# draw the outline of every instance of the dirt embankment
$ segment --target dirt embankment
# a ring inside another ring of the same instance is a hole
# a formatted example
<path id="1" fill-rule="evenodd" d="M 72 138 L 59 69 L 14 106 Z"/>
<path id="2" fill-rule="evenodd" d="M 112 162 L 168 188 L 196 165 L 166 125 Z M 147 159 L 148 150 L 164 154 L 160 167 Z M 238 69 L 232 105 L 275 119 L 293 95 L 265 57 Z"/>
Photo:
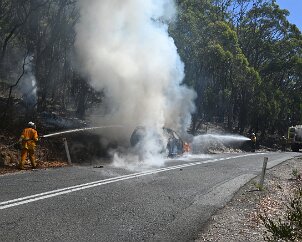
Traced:
<path id="1" fill-rule="evenodd" d="M 19 172 L 18 166 L 20 158 L 20 146 L 17 141 L 19 137 L 15 137 L 12 133 L 6 132 L 2 132 L 0 135 L 0 174 Z M 41 140 L 37 145 L 37 148 L 35 153 L 38 164 L 38 168 L 40 169 L 58 167 L 67 166 L 66 159 L 64 156 L 62 141 L 61 144 L 57 141 L 51 143 L 45 140 Z M 29 160 L 27 160 L 25 166 L 25 170 L 31 170 L 32 168 Z"/>
<path id="2" fill-rule="evenodd" d="M 102 145 L 100 137 L 94 134 L 86 132 L 78 132 L 80 133 L 70 134 L 66 136 L 71 158 L 72 162 L 77 164 L 82 163 L 93 162 L 94 160 L 98 160 L 102 158 L 107 161 L 109 150 L 114 148 L 114 144 L 109 144 L 106 146 Z M 54 137 L 46 138 L 42 138 L 37 142 L 37 146 L 35 154 L 39 169 L 67 166 L 67 158 L 63 140 L 64 136 L 60 135 Z M 2 131 L 0 134 L 0 174 L 15 172 L 18 172 L 18 165 L 20 158 L 20 146 L 17 142 L 20 134 L 16 134 L 12 132 L 6 132 Z M 31 165 L 29 160 L 27 160 L 25 166 L 25 170 L 31 170 Z M 47 134 L 51 131 L 43 130 Z"/>

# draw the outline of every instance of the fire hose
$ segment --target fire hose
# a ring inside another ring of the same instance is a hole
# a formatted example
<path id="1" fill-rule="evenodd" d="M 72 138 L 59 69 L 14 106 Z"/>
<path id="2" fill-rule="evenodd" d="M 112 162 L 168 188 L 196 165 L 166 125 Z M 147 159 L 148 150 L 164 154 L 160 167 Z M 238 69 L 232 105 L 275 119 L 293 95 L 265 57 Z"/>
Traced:
<path id="1" fill-rule="evenodd" d="M 107 126 L 93 127 L 78 129 L 69 130 L 55 133 L 43 135 L 39 136 L 39 138 L 45 138 L 59 135 L 64 134 L 72 133 L 82 131 L 92 130 L 96 129 L 113 128 L 120 128 L 124 126 L 118 125 L 109 125 Z M 5 147 L 1 147 L 0 150 L 5 149 L 11 148 L 12 147 L 18 144 L 20 144 L 20 141 L 19 141 Z M 24 141 L 28 141 L 33 139 L 28 139 Z"/>

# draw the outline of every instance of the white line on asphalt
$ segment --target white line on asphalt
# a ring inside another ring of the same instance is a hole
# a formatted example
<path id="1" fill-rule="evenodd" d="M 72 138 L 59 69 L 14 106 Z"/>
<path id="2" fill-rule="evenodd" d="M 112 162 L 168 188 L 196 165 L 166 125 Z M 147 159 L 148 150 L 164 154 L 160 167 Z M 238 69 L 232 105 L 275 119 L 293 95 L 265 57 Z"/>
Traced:
<path id="1" fill-rule="evenodd" d="M 107 184 L 116 182 L 135 178 L 139 177 L 158 173 L 192 166 L 219 161 L 231 159 L 235 159 L 249 156 L 266 154 L 264 153 L 256 153 L 254 154 L 250 154 L 242 155 L 231 157 L 216 159 L 209 160 L 196 162 L 173 166 L 144 172 L 136 173 L 131 174 L 117 177 L 100 180 L 93 182 L 77 185 L 60 189 L 58 189 L 42 193 L 32 195 L 11 200 L 0 202 L 0 210 L 25 204 L 40 200 L 41 200 L 57 196 L 67 194 L 73 192 L 90 188 Z"/>

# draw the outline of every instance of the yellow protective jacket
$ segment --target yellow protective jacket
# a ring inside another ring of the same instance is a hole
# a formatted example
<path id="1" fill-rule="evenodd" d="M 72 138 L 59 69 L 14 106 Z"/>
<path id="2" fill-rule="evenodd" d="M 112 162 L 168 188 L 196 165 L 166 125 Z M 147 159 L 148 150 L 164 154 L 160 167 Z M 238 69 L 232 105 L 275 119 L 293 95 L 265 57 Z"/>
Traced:
<path id="1" fill-rule="evenodd" d="M 256 136 L 252 136 L 251 139 L 253 143 L 256 143 Z"/>
<path id="2" fill-rule="evenodd" d="M 183 148 L 183 152 L 190 152 L 191 148 L 190 150 L 190 145 L 188 143 L 184 143 Z"/>
<path id="3" fill-rule="evenodd" d="M 38 140 L 38 134 L 36 130 L 32 128 L 25 128 L 22 133 L 20 139 L 22 142 L 22 148 L 25 149 L 34 149 Z"/>

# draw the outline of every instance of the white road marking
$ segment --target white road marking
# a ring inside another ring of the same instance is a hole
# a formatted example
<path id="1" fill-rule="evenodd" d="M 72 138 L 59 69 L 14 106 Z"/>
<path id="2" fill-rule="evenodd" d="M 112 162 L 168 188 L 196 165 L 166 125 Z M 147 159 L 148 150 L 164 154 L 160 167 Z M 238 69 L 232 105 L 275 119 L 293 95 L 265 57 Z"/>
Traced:
<path id="1" fill-rule="evenodd" d="M 6 201 L 0 202 L 0 210 L 9 208 L 41 200 L 70 193 L 73 192 L 78 191 L 103 185 L 117 182 L 144 176 L 163 172 L 182 168 L 199 165 L 207 163 L 211 163 L 224 160 L 241 158 L 243 157 L 266 154 L 264 153 L 256 153 L 254 154 L 249 154 L 223 158 L 203 161 L 195 162 L 179 165 L 163 168 L 158 169 L 144 172 L 129 174 L 131 175 L 126 175 L 92 182 L 59 189 L 54 190 L 42 193 L 32 195 L 19 198 Z"/>

